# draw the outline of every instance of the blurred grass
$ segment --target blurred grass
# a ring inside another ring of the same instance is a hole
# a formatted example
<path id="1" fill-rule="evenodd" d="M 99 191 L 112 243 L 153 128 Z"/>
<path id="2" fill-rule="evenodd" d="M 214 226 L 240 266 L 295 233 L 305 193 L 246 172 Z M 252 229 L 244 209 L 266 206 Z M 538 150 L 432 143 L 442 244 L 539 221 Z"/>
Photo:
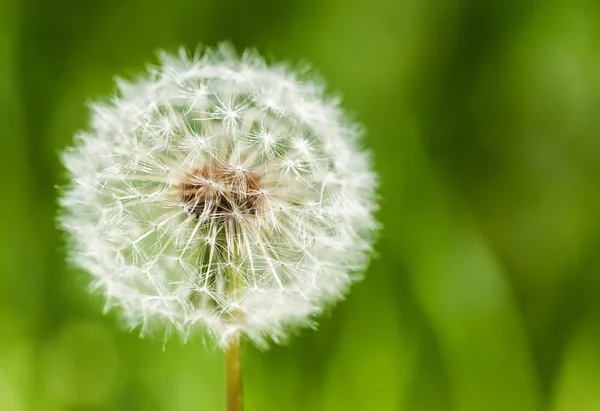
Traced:
<path id="1" fill-rule="evenodd" d="M 515 410 L 590 411 L 600 409 L 600 275 L 600 138 L 600 3 L 594 0 L 506 1 L 312 0 L 247 2 L 228 0 L 219 2 L 179 0 L 168 3 L 138 0 L 94 2 L 23 0 L 0 0 L 0 107 L 3 119 L 0 171 L 2 187 L 0 249 L 0 410 L 216 410 L 224 408 L 221 354 L 196 339 L 184 346 L 173 338 L 162 351 L 162 341 L 142 340 L 121 328 L 114 315 L 103 316 L 101 297 L 86 294 L 86 277 L 67 266 L 60 234 L 54 227 L 56 186 L 65 183 L 57 154 L 87 122 L 86 102 L 111 93 L 113 76 L 139 73 L 157 50 L 230 40 L 240 49 L 251 46 L 276 59 L 312 63 L 369 131 L 365 145 L 373 151 L 382 182 L 380 219 L 385 226 L 366 280 L 354 287 L 348 299 L 322 318 L 319 331 L 303 331 L 286 346 L 263 352 L 245 346 L 247 410 Z"/>

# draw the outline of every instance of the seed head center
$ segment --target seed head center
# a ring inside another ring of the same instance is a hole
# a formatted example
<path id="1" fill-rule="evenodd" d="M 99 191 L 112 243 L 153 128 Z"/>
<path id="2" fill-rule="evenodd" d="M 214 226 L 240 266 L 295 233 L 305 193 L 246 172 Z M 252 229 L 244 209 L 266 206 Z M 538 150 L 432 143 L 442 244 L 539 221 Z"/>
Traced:
<path id="1" fill-rule="evenodd" d="M 209 164 L 197 167 L 186 173 L 179 183 L 183 203 L 187 215 L 200 219 L 208 219 L 225 220 L 242 215 L 247 216 L 256 215 L 259 211 L 261 201 L 260 176 L 236 166 Z"/>

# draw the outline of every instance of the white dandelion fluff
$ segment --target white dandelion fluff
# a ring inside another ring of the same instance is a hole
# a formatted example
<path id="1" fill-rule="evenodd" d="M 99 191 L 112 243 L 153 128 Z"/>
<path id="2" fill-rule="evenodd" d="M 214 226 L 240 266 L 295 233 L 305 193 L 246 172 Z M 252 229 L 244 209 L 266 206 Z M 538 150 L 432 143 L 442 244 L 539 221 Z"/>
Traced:
<path id="1" fill-rule="evenodd" d="M 154 323 L 165 324 L 185 337 L 200 323 L 225 347 L 233 336 L 244 335 L 260 345 L 269 340 L 280 341 L 291 328 L 308 325 L 323 307 L 341 298 L 352 281 L 365 269 L 371 249 L 372 236 L 378 225 L 374 219 L 376 178 L 371 169 L 368 154 L 358 148 L 359 128 L 347 121 L 335 101 L 324 99 L 321 85 L 301 81 L 284 66 L 269 66 L 252 51 L 239 58 L 226 46 L 192 56 L 161 54 L 161 65 L 150 68 L 146 76 L 131 82 L 119 81 L 117 96 L 107 103 L 93 105 L 90 129 L 77 135 L 74 147 L 67 149 L 63 156 L 71 181 L 61 199 L 61 222 L 72 241 L 71 257 L 76 264 L 93 275 L 93 285 L 105 294 L 108 308 L 118 306 L 131 326 L 149 327 Z"/>

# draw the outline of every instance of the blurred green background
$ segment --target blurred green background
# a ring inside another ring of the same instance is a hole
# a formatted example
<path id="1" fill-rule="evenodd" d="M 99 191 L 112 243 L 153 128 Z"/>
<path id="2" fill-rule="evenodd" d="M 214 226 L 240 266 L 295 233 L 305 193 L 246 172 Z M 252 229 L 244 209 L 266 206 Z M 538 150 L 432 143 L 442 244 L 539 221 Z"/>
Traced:
<path id="1" fill-rule="evenodd" d="M 114 75 L 132 76 L 154 59 L 155 50 L 231 41 L 239 50 L 251 46 L 276 59 L 312 63 L 328 81 L 330 90 L 344 95 L 346 108 L 369 129 L 365 143 L 374 153 L 382 183 L 380 219 L 384 227 L 374 259 L 364 281 L 355 285 L 347 299 L 321 318 L 318 331 L 304 330 L 287 345 L 264 352 L 245 346 L 246 410 L 317 410 L 600 411 L 600 3 L 596 0 L 371 0 L 203 1 L 109 0 L 92 2 L 68 0 L 0 0 L 0 191 L 0 411 L 43 410 L 224 410 L 222 353 L 197 338 L 184 346 L 176 337 L 165 343 L 122 329 L 116 314 L 102 315 L 102 297 L 86 294 L 87 277 L 67 266 L 61 234 L 55 229 L 56 186 L 66 183 L 57 155 L 87 123 L 86 102 L 111 94 Z"/>

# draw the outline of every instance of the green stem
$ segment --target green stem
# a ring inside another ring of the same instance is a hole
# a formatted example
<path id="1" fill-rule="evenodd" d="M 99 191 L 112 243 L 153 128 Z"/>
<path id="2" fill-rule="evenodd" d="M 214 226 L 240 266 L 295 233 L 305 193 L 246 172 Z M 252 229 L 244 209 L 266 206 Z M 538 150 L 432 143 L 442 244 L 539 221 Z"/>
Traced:
<path id="1" fill-rule="evenodd" d="M 239 336 L 235 336 L 226 350 L 226 385 L 227 411 L 243 411 L 242 385 L 242 372 L 241 355 L 240 340 Z"/>

